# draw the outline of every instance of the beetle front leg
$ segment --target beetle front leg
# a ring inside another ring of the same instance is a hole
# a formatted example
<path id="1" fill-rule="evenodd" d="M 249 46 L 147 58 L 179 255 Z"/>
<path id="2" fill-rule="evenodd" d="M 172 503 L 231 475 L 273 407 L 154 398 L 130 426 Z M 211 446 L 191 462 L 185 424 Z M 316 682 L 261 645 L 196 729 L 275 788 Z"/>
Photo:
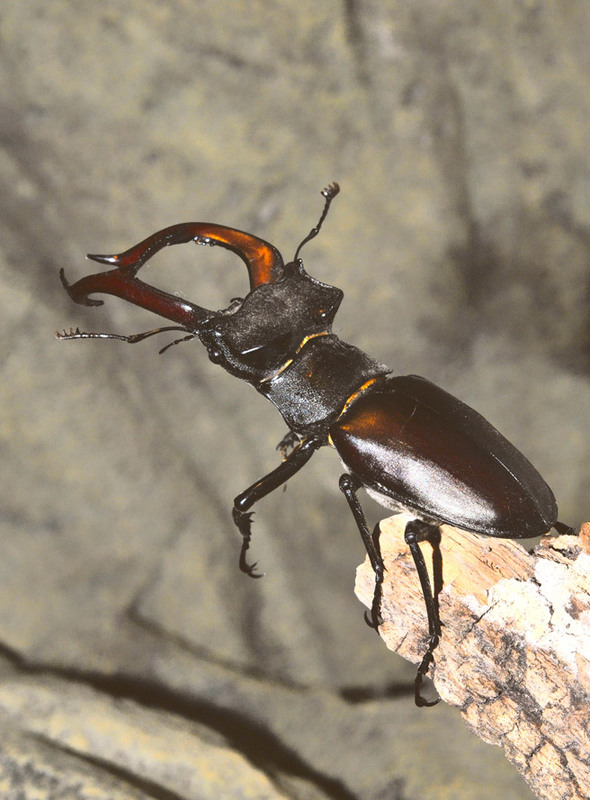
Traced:
<path id="1" fill-rule="evenodd" d="M 278 467 L 255 483 L 235 498 L 232 514 L 235 523 L 242 537 L 242 545 L 239 562 L 240 570 L 255 578 L 262 577 L 262 574 L 254 572 L 257 563 L 249 565 L 246 560 L 246 553 L 249 548 L 253 512 L 248 511 L 256 502 L 272 492 L 300 470 L 309 460 L 313 454 L 324 442 L 318 437 L 304 439 L 285 459 Z"/>
<path id="2" fill-rule="evenodd" d="M 418 668 L 415 681 L 415 702 L 417 706 L 432 706 L 440 701 L 440 697 L 432 701 L 426 700 L 420 693 L 422 681 L 434 659 L 433 653 L 438 645 L 441 631 L 441 624 L 436 601 L 432 589 L 423 555 L 418 542 L 426 540 L 432 544 L 436 554 L 440 540 L 439 525 L 432 523 L 427 523 L 416 519 L 408 522 L 405 529 L 404 538 L 410 549 L 418 575 L 426 607 L 429 631 L 429 640 L 428 647 Z M 435 565 L 435 592 L 440 591 L 442 564 L 438 556 Z"/>
<path id="3" fill-rule="evenodd" d="M 287 458 L 288 453 L 290 449 L 294 449 L 299 442 L 300 438 L 295 432 L 289 431 L 280 441 L 276 448 L 281 454 L 283 461 Z"/>
<path id="4" fill-rule="evenodd" d="M 380 611 L 381 607 L 382 587 L 385 569 L 379 550 L 379 522 L 375 527 L 371 535 L 369 531 L 364 513 L 356 493 L 362 484 L 358 479 L 345 472 L 340 478 L 339 485 L 350 507 L 375 574 L 375 585 L 371 611 L 371 622 L 366 616 L 367 623 L 376 630 L 382 622 Z"/>

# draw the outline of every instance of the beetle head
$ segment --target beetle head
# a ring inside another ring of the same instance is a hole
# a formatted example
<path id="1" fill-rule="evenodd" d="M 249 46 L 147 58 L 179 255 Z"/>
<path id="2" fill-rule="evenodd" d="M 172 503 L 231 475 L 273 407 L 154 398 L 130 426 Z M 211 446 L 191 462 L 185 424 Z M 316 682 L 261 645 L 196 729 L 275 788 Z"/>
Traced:
<path id="1" fill-rule="evenodd" d="M 306 273 L 300 260 L 285 265 L 285 278 L 275 283 L 267 283 L 251 291 L 244 300 L 231 306 L 227 311 L 214 314 L 200 328 L 198 335 L 207 348 L 210 358 L 232 374 L 253 383 L 268 379 L 287 364 L 309 338 L 330 333 L 333 320 L 343 297 L 343 292 L 338 288 L 319 282 Z"/>

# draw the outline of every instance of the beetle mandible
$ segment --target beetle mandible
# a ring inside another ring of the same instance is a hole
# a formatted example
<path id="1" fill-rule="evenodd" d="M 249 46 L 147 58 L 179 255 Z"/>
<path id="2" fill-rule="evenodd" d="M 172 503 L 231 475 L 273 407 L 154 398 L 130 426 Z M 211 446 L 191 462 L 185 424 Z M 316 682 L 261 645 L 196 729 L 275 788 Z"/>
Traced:
<path id="1" fill-rule="evenodd" d="M 424 378 L 413 375 L 393 376 L 389 368 L 332 334 L 332 322 L 343 298 L 343 292 L 308 275 L 299 256 L 302 247 L 319 233 L 339 186 L 334 182 L 321 192 L 326 201 L 319 221 L 299 245 L 292 261 L 286 264 L 275 246 L 251 234 L 213 223 L 182 223 L 160 230 L 120 255 L 88 255 L 90 259 L 114 267 L 68 284 L 62 268 L 59 278 L 73 301 L 94 307 L 104 303 L 88 296 L 97 292 L 115 295 L 176 323 L 130 336 L 69 330 L 56 334 L 59 339 L 104 338 L 136 343 L 164 331 L 182 331 L 185 335 L 163 348 L 197 337 L 206 346 L 209 358 L 233 375 L 248 382 L 276 406 L 290 430 L 279 446 L 283 453 L 283 462 L 234 498 L 233 519 L 242 537 L 239 568 L 253 577 L 262 577 L 246 559 L 251 537 L 252 505 L 285 483 L 307 463 L 317 449 L 328 444 L 336 449 L 346 469 L 338 484 L 350 507 L 375 574 L 375 586 L 369 624 L 378 629 L 384 568 L 379 548 L 379 523 L 371 533 L 357 493 L 361 486 L 384 507 L 413 514 L 405 529 L 405 539 L 411 552 L 424 596 L 428 621 L 428 645 L 415 677 L 415 698 L 417 705 L 433 705 L 421 695 L 420 684 L 431 665 L 442 627 L 419 542 L 436 540 L 443 522 L 487 536 L 518 539 L 543 535 L 553 528 L 563 533 L 570 528 L 557 520 L 557 505 L 551 489 L 527 459 L 476 411 Z M 250 293 L 219 311 L 208 310 L 142 282 L 136 273 L 162 247 L 190 242 L 227 248 L 244 260 L 250 280 Z"/>

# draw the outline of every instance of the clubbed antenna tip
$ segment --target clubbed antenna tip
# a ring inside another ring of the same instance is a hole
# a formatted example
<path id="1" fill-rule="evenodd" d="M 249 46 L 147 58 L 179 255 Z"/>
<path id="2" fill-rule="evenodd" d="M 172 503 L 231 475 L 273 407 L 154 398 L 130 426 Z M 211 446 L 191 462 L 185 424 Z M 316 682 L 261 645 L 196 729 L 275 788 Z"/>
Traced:
<path id="1" fill-rule="evenodd" d="M 317 236 L 327 215 L 331 203 L 334 198 L 339 193 L 340 189 L 338 182 L 333 182 L 323 189 L 321 193 L 325 200 L 324 208 L 317 224 L 303 240 L 299 245 L 294 256 L 294 261 L 296 261 L 303 246 L 309 241 Z"/>

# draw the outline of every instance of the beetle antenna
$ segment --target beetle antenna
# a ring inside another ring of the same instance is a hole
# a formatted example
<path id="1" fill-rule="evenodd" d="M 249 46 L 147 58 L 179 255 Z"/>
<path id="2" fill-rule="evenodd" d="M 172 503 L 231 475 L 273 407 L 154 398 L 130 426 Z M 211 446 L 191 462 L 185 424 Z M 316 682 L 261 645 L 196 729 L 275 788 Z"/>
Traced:
<path id="1" fill-rule="evenodd" d="M 56 338 L 60 340 L 85 339 L 111 339 L 124 341 L 133 344 L 160 333 L 173 330 L 178 330 L 187 332 L 188 329 L 180 326 L 165 326 L 159 328 L 133 335 L 128 336 L 108 333 L 97 333 L 80 331 L 79 327 L 75 329 L 70 328 L 69 331 L 63 330 L 62 332 L 56 331 Z M 197 334 L 191 333 L 190 338 Z"/>
<path id="2" fill-rule="evenodd" d="M 190 333 L 185 336 L 177 339 L 171 342 L 159 350 L 159 354 L 162 354 L 170 348 L 178 344 L 183 342 L 188 341 L 196 337 L 198 335 L 195 333 Z"/>
<path id="3" fill-rule="evenodd" d="M 327 215 L 331 203 L 334 198 L 339 193 L 340 189 L 338 182 L 333 182 L 323 189 L 321 193 L 325 199 L 325 203 L 323 211 L 317 224 L 303 240 L 299 245 L 297 249 L 293 260 L 296 261 L 303 246 L 309 241 L 317 236 Z"/>

